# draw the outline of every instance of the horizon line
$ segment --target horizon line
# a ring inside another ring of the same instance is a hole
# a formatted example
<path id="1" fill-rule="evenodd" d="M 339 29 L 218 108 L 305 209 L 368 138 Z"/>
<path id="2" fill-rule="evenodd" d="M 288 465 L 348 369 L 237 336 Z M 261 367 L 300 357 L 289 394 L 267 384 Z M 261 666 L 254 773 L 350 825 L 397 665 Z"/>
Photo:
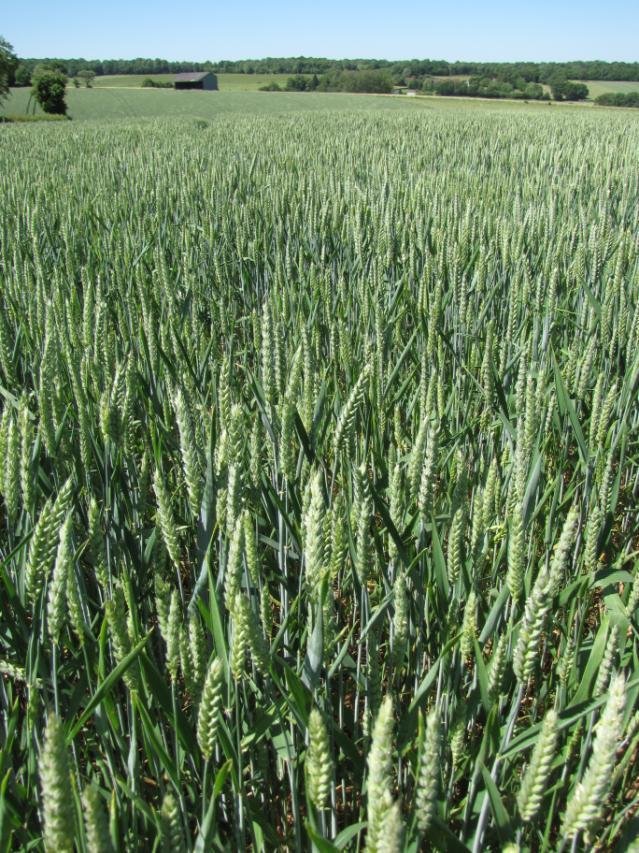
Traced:
<path id="1" fill-rule="evenodd" d="M 241 63 L 287 60 L 321 60 L 333 62 L 387 62 L 391 63 L 402 62 L 443 62 L 452 65 L 462 63 L 487 64 L 514 64 L 518 63 L 545 64 L 589 63 L 596 62 L 607 65 L 618 64 L 639 64 L 639 59 L 630 60 L 624 59 L 607 60 L 598 58 L 579 58 L 546 60 L 540 59 L 471 59 L 467 58 L 450 60 L 442 57 L 410 57 L 402 56 L 394 58 L 369 56 L 354 57 L 350 56 L 335 57 L 315 55 L 298 55 L 279 56 L 245 57 L 234 59 L 225 58 L 219 59 L 196 59 L 192 58 L 182 59 L 169 59 L 163 56 L 110 56 L 98 57 L 72 56 L 17 56 L 18 60 L 29 61 L 51 59 L 105 62 L 103 61 L 136 61 L 134 60 L 177 62 L 192 62 L 200 64 Z"/>

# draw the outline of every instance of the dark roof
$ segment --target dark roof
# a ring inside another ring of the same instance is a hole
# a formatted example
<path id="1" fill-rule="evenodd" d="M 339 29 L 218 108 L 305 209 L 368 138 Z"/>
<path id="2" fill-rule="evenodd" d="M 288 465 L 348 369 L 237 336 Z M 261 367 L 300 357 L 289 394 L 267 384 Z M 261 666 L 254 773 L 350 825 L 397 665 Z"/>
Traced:
<path id="1" fill-rule="evenodd" d="M 186 73 L 180 73 L 176 74 L 174 78 L 175 82 L 198 82 L 202 80 L 212 72 L 188 72 Z"/>

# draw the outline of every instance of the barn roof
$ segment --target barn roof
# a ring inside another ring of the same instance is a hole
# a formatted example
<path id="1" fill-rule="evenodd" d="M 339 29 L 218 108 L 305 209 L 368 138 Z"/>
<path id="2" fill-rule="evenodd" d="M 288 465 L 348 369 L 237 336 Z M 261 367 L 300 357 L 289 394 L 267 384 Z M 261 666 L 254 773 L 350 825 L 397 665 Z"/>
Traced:
<path id="1" fill-rule="evenodd" d="M 202 80 L 212 72 L 187 72 L 185 73 L 180 73 L 176 74 L 174 78 L 175 82 L 198 82 Z"/>

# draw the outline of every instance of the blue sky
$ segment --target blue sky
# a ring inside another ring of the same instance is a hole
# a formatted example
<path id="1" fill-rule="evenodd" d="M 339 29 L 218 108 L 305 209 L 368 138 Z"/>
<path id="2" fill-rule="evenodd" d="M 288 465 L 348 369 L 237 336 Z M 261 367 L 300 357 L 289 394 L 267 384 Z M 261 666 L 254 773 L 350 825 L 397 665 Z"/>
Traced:
<path id="1" fill-rule="evenodd" d="M 245 0 L 240 4 L 193 0 L 182 2 L 162 0 L 68 0 L 61 4 L 45 0 L 6 3 L 0 21 L 0 33 L 12 43 L 18 55 L 34 57 L 51 56 L 97 58 L 161 57 L 173 60 L 233 59 L 299 55 L 332 57 L 423 58 L 482 60 L 544 60 L 593 59 L 639 61 L 639 0 L 536 0 L 532 2 L 507 2 L 503 0 L 461 0 L 451 3 L 444 0 L 409 0 L 403 3 L 321 0 L 306 4 L 303 0 Z"/>

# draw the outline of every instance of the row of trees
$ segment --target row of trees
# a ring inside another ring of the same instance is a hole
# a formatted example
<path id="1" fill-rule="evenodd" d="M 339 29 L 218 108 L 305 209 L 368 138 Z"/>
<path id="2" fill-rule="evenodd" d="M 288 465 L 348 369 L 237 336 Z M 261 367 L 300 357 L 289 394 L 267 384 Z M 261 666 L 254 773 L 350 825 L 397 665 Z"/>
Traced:
<path id="1" fill-rule="evenodd" d="M 588 86 L 573 79 L 639 80 L 639 63 L 572 62 L 568 63 L 450 63 L 440 60 L 411 60 L 407 63 L 382 60 L 335 60 L 299 57 L 295 58 L 190 63 L 151 59 L 89 61 L 83 59 L 19 60 L 8 42 L 0 38 L 0 101 L 12 85 L 32 86 L 34 95 L 45 111 L 65 114 L 64 91 L 69 75 L 75 84 L 90 87 L 97 75 L 120 73 L 178 73 L 185 70 L 205 70 L 241 73 L 292 73 L 284 88 L 288 91 L 329 91 L 383 93 L 391 91 L 394 84 L 407 85 L 440 95 L 538 100 L 549 99 L 541 84 L 549 85 L 554 100 L 576 101 L 588 98 Z M 618 106 L 635 106 L 633 94 L 628 97 L 603 96 L 596 102 Z M 274 90 L 283 88 L 275 83 L 262 88 Z M 471 74 L 466 80 L 458 78 Z"/>
<path id="2" fill-rule="evenodd" d="M 512 63 L 449 61 L 428 59 L 415 59 L 394 61 L 375 59 L 353 59 L 335 60 L 320 58 L 295 57 L 291 58 L 267 58 L 259 60 L 225 61 L 211 63 L 211 70 L 221 73 L 260 73 L 301 75 L 324 74 L 330 71 L 351 70 L 387 70 L 395 83 L 407 83 L 412 80 L 422 80 L 427 77 L 460 76 L 472 76 L 498 78 L 511 82 L 518 77 L 526 81 L 550 84 L 551 80 L 558 76 L 564 79 L 583 80 L 618 80 L 639 81 L 639 62 L 580 61 L 547 63 L 523 62 Z"/>
<path id="3" fill-rule="evenodd" d="M 66 74 L 70 79 L 83 78 L 84 72 L 90 72 L 94 77 L 117 74 L 173 74 L 188 71 L 198 71 L 213 70 L 213 64 L 209 62 L 172 62 L 162 59 L 101 60 L 45 58 L 44 59 L 26 58 L 18 61 L 15 71 L 15 75 L 12 85 L 25 86 L 30 85 L 30 79 L 34 69 L 37 65 L 42 64 L 58 68 Z"/>
<path id="4" fill-rule="evenodd" d="M 587 85 L 570 81 L 557 74 L 549 81 L 550 93 L 545 92 L 541 84 L 527 81 L 522 77 L 509 79 L 502 77 L 471 77 L 467 79 L 454 78 L 441 80 L 428 78 L 423 82 L 422 90 L 440 95 L 451 96 L 523 99 L 528 100 L 548 100 L 553 99 L 557 101 L 577 101 L 587 99 L 589 92 Z"/>
<path id="5" fill-rule="evenodd" d="M 536 100 L 549 99 L 540 83 L 528 82 L 521 77 L 512 82 L 506 80 L 487 77 L 471 77 L 467 79 L 458 79 L 454 78 L 439 80 L 428 78 L 423 82 L 422 91 L 447 96 L 479 97 L 494 98 L 512 98 L 530 100 Z"/>
<path id="6" fill-rule="evenodd" d="M 285 85 L 280 85 L 277 81 L 273 81 L 260 87 L 260 91 L 277 92 L 316 92 L 375 93 L 387 94 L 393 90 L 393 82 L 388 73 L 371 70 L 362 70 L 360 71 L 336 71 L 320 76 L 314 75 L 310 76 L 299 74 L 288 78 Z"/>
<path id="7" fill-rule="evenodd" d="M 588 97 L 588 87 L 584 84 L 571 82 L 557 75 L 550 81 L 550 93 L 539 83 L 528 81 L 521 77 L 506 79 L 498 77 L 477 76 L 468 78 L 450 78 L 446 79 L 427 77 L 422 84 L 422 91 L 444 96 L 499 98 L 509 98 L 525 100 L 557 100 L 577 101 Z M 337 92 L 387 93 L 392 91 L 394 84 L 393 76 L 386 70 L 369 70 L 354 71 L 332 71 L 320 76 L 299 74 L 289 77 L 284 87 L 274 82 L 260 88 L 265 91 L 314 91 Z"/>
<path id="8" fill-rule="evenodd" d="M 393 76 L 386 70 L 364 69 L 360 70 L 333 70 L 324 75 L 320 80 L 319 91 L 335 91 L 359 93 L 388 93 L 392 91 L 393 85 Z"/>
<path id="9" fill-rule="evenodd" d="M 595 103 L 603 106 L 626 107 L 639 108 L 639 91 L 623 93 L 605 93 L 599 96 L 595 99 Z"/>
<path id="10" fill-rule="evenodd" d="M 86 70 L 92 71 L 97 76 L 112 74 L 149 74 L 175 73 L 194 70 L 220 73 L 320 75 L 341 71 L 385 70 L 390 74 L 395 84 L 421 84 L 425 78 L 447 76 L 472 76 L 503 80 L 512 83 L 519 78 L 532 82 L 549 84 L 557 76 L 567 80 L 616 80 L 639 81 L 639 62 L 576 61 L 559 63 L 543 63 L 525 62 L 511 63 L 449 62 L 444 60 L 418 59 L 394 61 L 375 59 L 350 59 L 336 60 L 323 58 L 301 57 L 277 58 L 269 57 L 257 60 L 188 62 L 172 62 L 159 58 L 140 58 L 128 60 L 44 59 L 21 59 L 14 69 L 11 85 L 30 85 L 30 77 L 36 65 L 41 64 L 56 66 L 71 78 Z"/>
<path id="11" fill-rule="evenodd" d="M 300 74 L 288 78 L 286 85 L 282 88 L 276 81 L 261 87 L 261 91 L 294 91 L 299 92 L 310 91 L 333 92 L 366 93 L 388 93 L 392 91 L 394 81 L 388 72 L 375 70 L 358 70 L 353 71 L 333 71 L 318 77 L 317 75 L 307 76 Z"/>

